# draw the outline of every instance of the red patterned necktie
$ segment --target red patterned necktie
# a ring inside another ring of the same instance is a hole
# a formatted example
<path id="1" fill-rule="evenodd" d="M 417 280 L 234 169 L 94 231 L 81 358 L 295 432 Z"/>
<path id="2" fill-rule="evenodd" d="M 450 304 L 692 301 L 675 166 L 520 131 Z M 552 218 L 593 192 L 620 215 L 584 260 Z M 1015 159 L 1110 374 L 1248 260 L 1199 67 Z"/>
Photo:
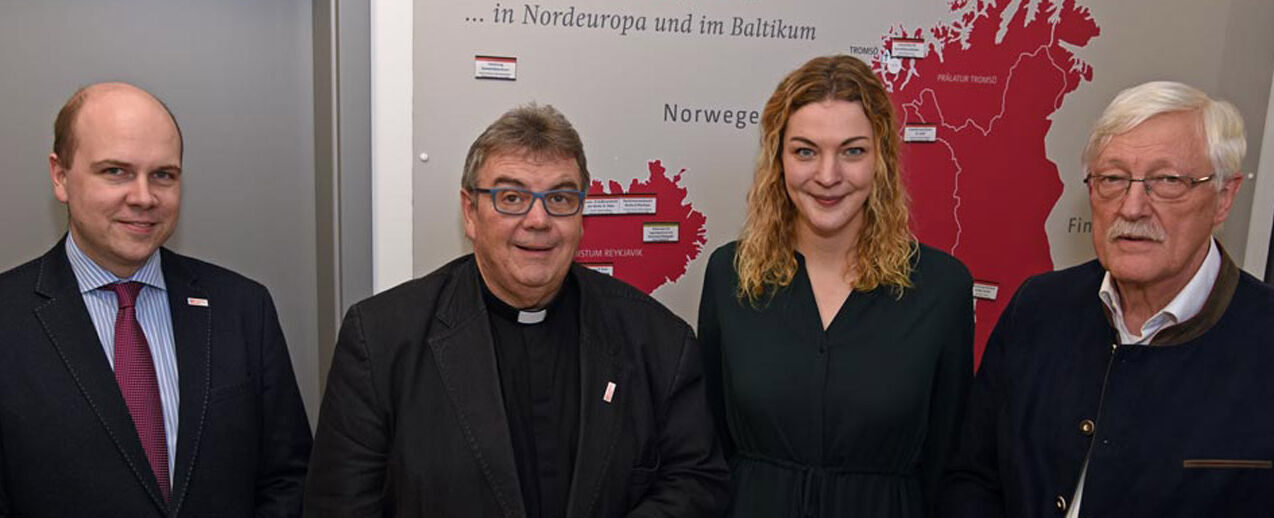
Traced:
<path id="1" fill-rule="evenodd" d="M 164 499 L 168 498 L 170 490 L 166 439 L 162 408 L 157 378 L 148 343 L 136 315 L 135 305 L 137 297 L 143 285 L 138 282 L 125 282 L 109 285 L 117 296 L 119 309 L 115 325 L 114 364 L 115 376 L 153 473 Z"/>

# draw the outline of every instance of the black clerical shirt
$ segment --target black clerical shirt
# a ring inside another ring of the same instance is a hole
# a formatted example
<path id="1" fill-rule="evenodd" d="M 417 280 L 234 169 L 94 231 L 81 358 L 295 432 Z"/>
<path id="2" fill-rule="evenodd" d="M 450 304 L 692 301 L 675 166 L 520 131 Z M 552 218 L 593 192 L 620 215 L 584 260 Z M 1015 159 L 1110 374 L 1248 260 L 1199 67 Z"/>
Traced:
<path id="1" fill-rule="evenodd" d="M 579 292 L 572 275 L 568 274 L 562 289 L 553 301 L 542 311 L 521 311 L 501 301 L 483 284 L 483 297 L 489 315 L 504 402 L 527 518 L 562 518 L 566 512 L 577 446 L 580 402 L 579 343 Z"/>

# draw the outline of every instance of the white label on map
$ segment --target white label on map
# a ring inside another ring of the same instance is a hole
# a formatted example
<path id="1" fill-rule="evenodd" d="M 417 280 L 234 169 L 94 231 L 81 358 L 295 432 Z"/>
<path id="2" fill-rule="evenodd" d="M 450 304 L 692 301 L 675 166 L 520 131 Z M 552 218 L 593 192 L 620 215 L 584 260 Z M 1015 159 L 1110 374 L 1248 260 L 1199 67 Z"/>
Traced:
<path id="1" fill-rule="evenodd" d="M 924 40 L 918 39 L 893 39 L 891 47 L 891 56 L 899 58 L 910 58 L 917 59 L 926 57 L 926 44 Z"/>
<path id="2" fill-rule="evenodd" d="M 901 59 L 894 57 L 890 57 L 886 62 L 887 71 L 891 74 L 897 74 L 902 68 L 902 63 Z"/>
<path id="3" fill-rule="evenodd" d="M 904 142 L 935 142 L 937 139 L 937 127 L 933 125 L 906 125 L 904 132 Z"/>
<path id="4" fill-rule="evenodd" d="M 516 80 L 516 65 L 517 59 L 513 57 L 475 56 L 475 78 L 484 79 Z"/>
<path id="5" fill-rule="evenodd" d="M 595 195 L 586 198 L 583 212 L 584 216 L 596 215 L 655 214 L 657 205 L 655 196 L 613 196 Z"/>
<path id="6" fill-rule="evenodd" d="M 614 276 L 614 268 L 613 264 L 585 264 L 581 263 L 581 265 L 590 269 L 597 272 L 605 274 L 605 275 Z"/>
<path id="7" fill-rule="evenodd" d="M 972 289 L 972 293 L 975 298 L 995 301 L 998 294 L 998 285 L 987 283 L 975 282 Z"/>
<path id="8" fill-rule="evenodd" d="M 648 243 L 669 242 L 674 243 L 679 241 L 679 223 L 652 222 L 643 223 L 643 242 Z"/>
<path id="9" fill-rule="evenodd" d="M 587 197 L 583 209 L 583 215 L 604 215 L 623 214 L 620 210 L 620 199 L 614 198 Z"/>
<path id="10" fill-rule="evenodd" d="M 629 197 L 621 198 L 621 206 L 625 214 L 656 214 L 656 199 L 653 195 L 649 197 Z"/>

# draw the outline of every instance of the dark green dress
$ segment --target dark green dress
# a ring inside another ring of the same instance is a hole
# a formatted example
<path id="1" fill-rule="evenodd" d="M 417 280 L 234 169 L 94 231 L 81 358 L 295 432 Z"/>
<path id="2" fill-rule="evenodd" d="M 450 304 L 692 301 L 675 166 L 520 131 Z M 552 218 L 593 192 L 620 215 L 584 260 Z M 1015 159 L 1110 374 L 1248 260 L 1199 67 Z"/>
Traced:
<path id="1" fill-rule="evenodd" d="M 921 244 L 911 278 L 913 285 L 899 300 L 891 288 L 852 293 L 824 332 L 802 257 L 797 253 L 799 268 L 792 282 L 756 308 L 736 297 L 737 276 L 733 266 L 735 242 L 715 250 L 708 264 L 699 316 L 699 335 L 705 355 L 705 369 L 711 402 L 732 468 L 733 517 L 931 517 L 943 466 L 953 447 L 972 373 L 973 312 L 970 273 L 957 259 Z"/>

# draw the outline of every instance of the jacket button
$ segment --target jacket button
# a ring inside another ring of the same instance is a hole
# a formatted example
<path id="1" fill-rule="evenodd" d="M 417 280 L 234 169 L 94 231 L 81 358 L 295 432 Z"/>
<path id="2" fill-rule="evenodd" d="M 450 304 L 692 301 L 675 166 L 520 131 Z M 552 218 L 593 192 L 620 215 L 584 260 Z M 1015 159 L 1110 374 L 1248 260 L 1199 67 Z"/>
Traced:
<path id="1" fill-rule="evenodd" d="M 1062 495 L 1058 495 L 1055 500 L 1055 505 L 1058 510 L 1063 511 L 1067 510 L 1067 501 Z"/>
<path id="2" fill-rule="evenodd" d="M 1085 436 L 1092 436 L 1095 430 L 1095 424 L 1092 420 L 1088 419 L 1083 419 L 1079 425 L 1079 431 Z"/>

